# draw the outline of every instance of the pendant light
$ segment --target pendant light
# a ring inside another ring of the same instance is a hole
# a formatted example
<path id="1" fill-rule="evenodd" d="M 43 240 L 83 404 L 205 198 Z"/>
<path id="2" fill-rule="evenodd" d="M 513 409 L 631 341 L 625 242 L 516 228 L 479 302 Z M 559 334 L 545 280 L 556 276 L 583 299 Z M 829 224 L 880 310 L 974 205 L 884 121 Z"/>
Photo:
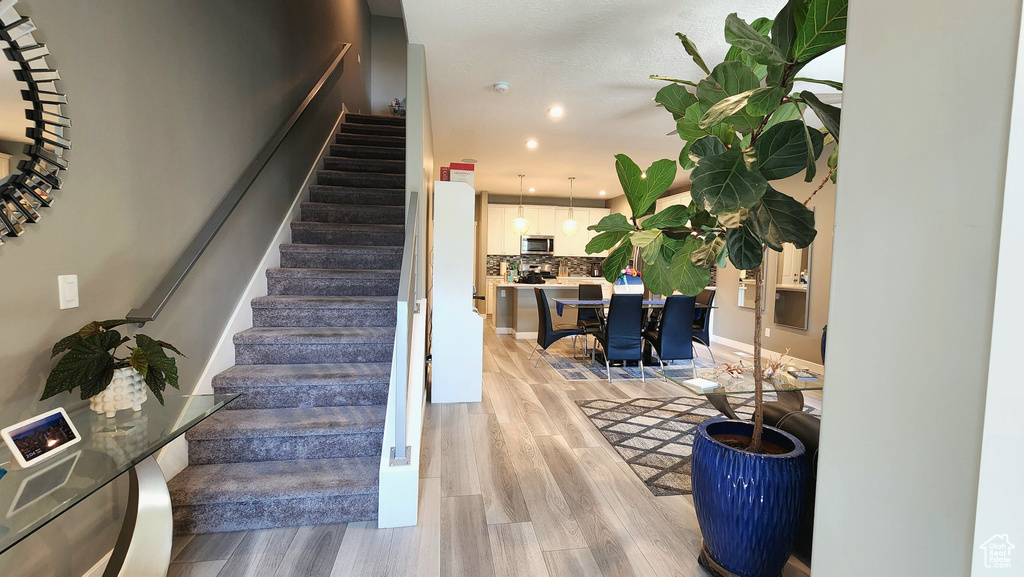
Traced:
<path id="1" fill-rule="evenodd" d="M 523 179 L 525 175 L 521 174 L 519 175 L 520 181 L 520 204 L 518 208 L 518 216 L 512 220 L 513 229 L 517 234 L 522 235 L 529 231 L 529 221 L 524 217 L 523 194 Z"/>
<path id="2" fill-rule="evenodd" d="M 568 213 L 568 217 L 562 224 L 562 231 L 566 236 L 573 237 L 579 232 L 579 226 L 578 222 L 574 220 L 573 206 L 573 182 L 576 177 L 569 177 L 570 185 L 570 205 Z"/>

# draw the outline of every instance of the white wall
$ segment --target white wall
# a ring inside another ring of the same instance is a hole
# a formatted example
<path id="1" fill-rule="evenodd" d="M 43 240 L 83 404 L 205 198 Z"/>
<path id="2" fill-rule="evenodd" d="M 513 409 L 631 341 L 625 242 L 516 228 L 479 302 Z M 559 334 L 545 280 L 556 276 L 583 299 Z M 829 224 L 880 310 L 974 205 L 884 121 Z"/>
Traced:
<path id="1" fill-rule="evenodd" d="M 909 0 L 850 3 L 839 184 L 837 188 L 832 285 L 829 316 L 828 383 L 825 389 L 815 526 L 813 575 L 828 577 L 878 575 L 961 577 L 970 573 L 992 321 L 998 233 L 1004 184 L 1013 77 L 1021 6 L 1020 0 L 970 3 L 940 0 L 925 4 Z M 951 85 L 954 77 L 975 79 L 983 110 L 973 114 L 963 91 Z"/>
<path id="2" fill-rule="evenodd" d="M 371 63 L 370 86 L 370 106 L 373 114 L 390 115 L 389 103 L 395 98 L 402 99 L 406 97 L 407 51 L 407 40 L 403 21 L 399 18 L 371 16 Z"/>

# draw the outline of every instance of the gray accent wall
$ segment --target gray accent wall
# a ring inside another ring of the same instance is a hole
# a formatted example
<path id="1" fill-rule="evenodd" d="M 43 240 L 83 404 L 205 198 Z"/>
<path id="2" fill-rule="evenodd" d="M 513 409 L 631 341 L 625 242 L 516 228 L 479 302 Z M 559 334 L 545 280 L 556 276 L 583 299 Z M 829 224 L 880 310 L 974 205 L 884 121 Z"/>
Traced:
<path id="1" fill-rule="evenodd" d="M 370 15 L 364 0 L 136 1 L 22 0 L 17 8 L 39 26 L 38 40 L 47 43 L 54 56 L 47 58 L 60 70 L 71 104 L 73 152 L 71 169 L 54 208 L 24 236 L 0 246 L 0 329 L 0 423 L 8 424 L 50 408 L 79 402 L 76 393 L 38 402 L 50 366 L 49 349 L 54 342 L 92 320 L 120 317 L 143 302 L 262 145 L 295 109 L 346 41 L 352 43 L 341 79 L 327 83 L 324 96 L 316 100 L 158 320 L 145 327 L 144 333 L 172 342 L 189 356 L 178 361 L 183 393 L 193 388 L 239 299 L 342 108 L 369 113 Z M 80 576 L 114 545 L 127 491 L 123 480 L 89 498 L 86 503 L 0 557 L 0 575 Z M 56 276 L 79 275 L 81 308 L 59 311 Z"/>
<path id="2" fill-rule="evenodd" d="M 814 536 L 814 576 L 832 577 L 879 575 L 961 577 L 971 574 L 984 414 L 987 389 L 999 232 L 1006 172 L 1011 105 L 1021 12 L 1020 0 L 965 4 L 951 0 L 938 0 L 925 6 L 913 0 L 850 3 L 832 281 Z M 963 115 L 963 93 L 949 88 L 950 74 L 965 73 L 983 80 L 984 112 Z M 983 574 L 1019 574 L 1021 543 L 1014 537 L 1013 569 Z M 884 265 L 886 290 L 881 290 L 876 271 Z M 1020 447 L 1000 458 L 1020 462 Z"/>
<path id="3" fill-rule="evenodd" d="M 406 98 L 407 52 L 407 39 L 403 19 L 373 15 L 371 19 L 371 27 L 372 73 L 370 79 L 370 88 L 371 110 L 373 114 L 391 115 L 389 104 L 394 98 L 402 99 Z"/>

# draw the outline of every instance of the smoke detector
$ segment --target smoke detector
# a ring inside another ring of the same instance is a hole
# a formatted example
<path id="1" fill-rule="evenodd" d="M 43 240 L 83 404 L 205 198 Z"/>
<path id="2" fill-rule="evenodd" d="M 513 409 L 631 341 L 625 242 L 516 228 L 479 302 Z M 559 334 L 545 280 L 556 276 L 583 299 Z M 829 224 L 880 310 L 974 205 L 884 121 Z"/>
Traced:
<path id="1" fill-rule="evenodd" d="M 508 82 L 497 82 L 493 84 L 493 89 L 497 92 L 501 94 L 506 94 L 510 91 L 510 86 Z"/>

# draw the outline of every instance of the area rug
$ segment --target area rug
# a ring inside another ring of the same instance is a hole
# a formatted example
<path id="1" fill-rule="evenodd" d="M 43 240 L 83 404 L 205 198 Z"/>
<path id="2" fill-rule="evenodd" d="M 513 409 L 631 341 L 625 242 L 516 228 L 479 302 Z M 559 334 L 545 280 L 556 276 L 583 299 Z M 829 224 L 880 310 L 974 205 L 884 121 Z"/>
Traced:
<path id="1" fill-rule="evenodd" d="M 691 396 L 667 398 L 645 398 L 610 400 L 580 400 L 575 402 L 655 496 L 691 494 L 690 466 L 693 437 L 699 425 L 708 419 L 720 417 L 721 413 L 705 400 Z M 737 415 L 744 419 L 751 418 L 753 411 L 753 396 L 742 401 L 734 396 L 732 403 Z M 776 400 L 775 394 L 765 392 L 765 402 Z M 821 415 L 818 410 L 804 409 L 816 415 Z"/>
<path id="2" fill-rule="evenodd" d="M 567 355 L 553 354 L 542 350 L 541 356 L 564 380 L 571 381 L 587 380 L 594 381 L 607 379 L 607 372 L 603 361 L 598 360 L 591 364 L 589 356 L 578 359 Z M 713 368 L 713 364 L 709 361 L 698 358 L 694 360 L 685 360 L 673 361 L 666 364 L 666 369 L 670 370 L 669 375 L 673 377 L 694 378 L 693 370 L 695 364 L 698 369 Z M 640 379 L 641 375 L 639 366 L 611 366 L 612 379 Z M 646 378 L 660 379 L 660 366 L 656 364 L 652 366 L 645 366 L 644 370 Z"/>

